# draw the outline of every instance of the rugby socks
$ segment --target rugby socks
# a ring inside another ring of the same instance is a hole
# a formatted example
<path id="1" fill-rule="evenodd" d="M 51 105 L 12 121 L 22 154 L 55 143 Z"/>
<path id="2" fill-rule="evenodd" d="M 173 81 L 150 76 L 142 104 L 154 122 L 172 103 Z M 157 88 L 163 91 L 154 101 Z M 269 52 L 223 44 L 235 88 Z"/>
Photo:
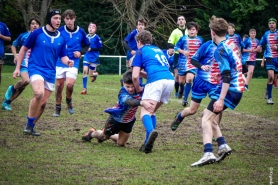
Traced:
<path id="1" fill-rule="evenodd" d="M 218 144 L 219 149 L 221 149 L 225 147 L 226 146 L 226 142 L 223 136 L 219 137 L 216 139 L 216 140 Z"/>
<path id="2" fill-rule="evenodd" d="M 152 115 L 151 118 L 152 119 L 153 129 L 156 129 L 156 115 Z"/>
<path id="3" fill-rule="evenodd" d="M 34 128 L 35 125 L 34 122 L 36 119 L 36 117 L 32 118 L 31 118 L 27 116 L 27 125 L 25 126 L 29 127 Z"/>
<path id="4" fill-rule="evenodd" d="M 272 85 L 274 84 L 267 84 L 267 85 L 268 99 L 272 98 Z"/>
<path id="5" fill-rule="evenodd" d="M 179 112 L 177 116 L 178 120 L 183 121 L 184 117 L 181 116 L 181 112 Z"/>
<path id="6" fill-rule="evenodd" d="M 82 81 L 83 79 L 83 88 L 87 89 L 87 81 L 88 77 L 86 76 L 87 77 L 83 77 Z"/>
<path id="7" fill-rule="evenodd" d="M 151 133 L 152 130 L 154 130 L 151 116 L 147 114 L 145 114 L 142 118 L 142 122 L 146 130 L 146 138 L 144 142 L 144 144 L 146 144 L 150 133 Z"/>
<path id="8" fill-rule="evenodd" d="M 16 91 L 16 89 L 14 89 L 14 84 L 11 89 L 13 95 Z"/>
<path id="9" fill-rule="evenodd" d="M 60 112 L 61 108 L 61 104 L 56 104 L 56 110 L 57 108 Z"/>
<path id="10" fill-rule="evenodd" d="M 5 100 L 6 105 L 7 104 L 11 104 L 11 100 Z"/>
<path id="11" fill-rule="evenodd" d="M 179 82 L 175 82 L 175 92 L 177 93 L 179 89 Z"/>
<path id="12" fill-rule="evenodd" d="M 213 152 L 212 143 L 206 143 L 204 146 L 204 153 L 209 152 Z"/>
<path id="13" fill-rule="evenodd" d="M 188 98 L 188 96 L 191 90 L 192 83 L 186 83 L 186 84 L 184 88 L 184 100 L 187 100 Z"/>
<path id="14" fill-rule="evenodd" d="M 72 102 L 72 98 L 67 98 L 66 96 L 66 103 L 69 104 Z"/>
<path id="15" fill-rule="evenodd" d="M 248 85 L 247 84 L 243 85 L 248 89 Z"/>
<path id="16" fill-rule="evenodd" d="M 180 83 L 179 86 L 180 84 L 180 94 L 183 94 L 184 90 L 184 84 Z"/>

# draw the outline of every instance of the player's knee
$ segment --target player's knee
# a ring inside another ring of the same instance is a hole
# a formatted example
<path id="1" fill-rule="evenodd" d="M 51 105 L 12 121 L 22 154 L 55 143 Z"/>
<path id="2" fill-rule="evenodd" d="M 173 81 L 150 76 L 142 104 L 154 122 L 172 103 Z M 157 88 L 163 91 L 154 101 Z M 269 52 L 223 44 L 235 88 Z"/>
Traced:
<path id="1" fill-rule="evenodd" d="M 72 90 L 74 85 L 75 84 L 69 83 L 67 85 L 67 89 L 70 90 Z"/>
<path id="2" fill-rule="evenodd" d="M 194 115 L 197 111 L 197 109 L 195 108 L 190 108 L 189 113 L 190 115 Z"/>
<path id="3" fill-rule="evenodd" d="M 42 92 L 36 92 L 35 90 L 34 94 L 34 98 L 37 100 L 41 101 L 44 95 L 44 93 Z"/>

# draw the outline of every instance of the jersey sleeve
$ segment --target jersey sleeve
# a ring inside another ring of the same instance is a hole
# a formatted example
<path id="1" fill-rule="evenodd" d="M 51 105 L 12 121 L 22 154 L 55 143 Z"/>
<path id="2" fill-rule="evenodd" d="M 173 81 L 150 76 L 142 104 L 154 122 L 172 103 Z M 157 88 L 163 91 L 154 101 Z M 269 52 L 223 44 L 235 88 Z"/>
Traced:
<path id="1" fill-rule="evenodd" d="M 22 38 L 24 34 L 20 34 L 16 39 L 16 40 L 13 41 L 12 44 L 14 47 L 22 46 L 24 43 L 22 43 Z"/>
<path id="2" fill-rule="evenodd" d="M 59 55 L 60 58 L 67 56 L 67 52 L 65 39 L 62 37 L 63 39 L 63 43 L 61 47 L 62 47 L 60 52 Z"/>
<path id="3" fill-rule="evenodd" d="M 82 41 L 84 44 L 84 45 L 88 46 L 86 45 L 90 45 L 90 40 L 87 36 L 84 30 L 81 28 Z"/>
<path id="4" fill-rule="evenodd" d="M 134 29 L 133 31 L 128 34 L 125 38 L 124 41 L 128 41 L 127 42 L 131 40 L 133 37 L 134 39 L 134 37 L 137 33 Z M 134 33 L 136 32 L 136 34 Z"/>
<path id="5" fill-rule="evenodd" d="M 175 53 L 178 49 L 183 49 L 181 47 L 184 41 L 184 36 L 180 38 L 176 44 L 174 48 Z"/>
<path id="6" fill-rule="evenodd" d="M 266 34 L 264 34 L 261 39 L 259 43 L 260 46 L 262 46 L 266 44 Z"/>
<path id="7" fill-rule="evenodd" d="M 137 51 L 133 60 L 132 65 L 134 67 L 138 67 L 142 68 L 142 59 L 141 50 L 142 49 L 138 50 L 138 53 Z"/>
<path id="8" fill-rule="evenodd" d="M 11 36 L 10 32 L 7 26 L 5 25 L 7 24 L 1 23 L 3 25 L 4 29 L 3 28 L 3 33 L 1 33 L 2 35 L 10 37 L 8 36 Z"/>

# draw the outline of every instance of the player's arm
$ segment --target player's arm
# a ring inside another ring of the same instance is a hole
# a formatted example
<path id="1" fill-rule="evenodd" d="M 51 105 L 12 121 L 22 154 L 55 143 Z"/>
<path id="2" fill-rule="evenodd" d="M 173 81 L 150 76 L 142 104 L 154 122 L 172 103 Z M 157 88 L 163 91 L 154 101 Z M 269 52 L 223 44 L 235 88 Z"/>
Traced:
<path id="1" fill-rule="evenodd" d="M 9 36 L 2 35 L 0 32 L 0 39 L 4 40 L 6 42 L 10 42 L 11 41 L 11 37 Z"/>
<path id="2" fill-rule="evenodd" d="M 14 72 L 13 73 L 13 78 L 17 78 L 20 74 L 20 67 L 23 60 L 26 52 L 27 52 L 28 48 L 26 46 L 22 46 L 19 52 L 19 54 L 17 58 L 16 68 Z"/>

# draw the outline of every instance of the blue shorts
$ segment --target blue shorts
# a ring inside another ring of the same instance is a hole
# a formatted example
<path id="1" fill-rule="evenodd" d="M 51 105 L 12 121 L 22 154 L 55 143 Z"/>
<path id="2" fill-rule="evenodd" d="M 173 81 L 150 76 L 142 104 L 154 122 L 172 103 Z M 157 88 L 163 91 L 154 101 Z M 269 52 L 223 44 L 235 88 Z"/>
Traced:
<path id="1" fill-rule="evenodd" d="M 205 81 L 201 78 L 197 76 L 196 76 L 193 83 L 192 90 L 192 100 L 197 103 L 201 103 L 202 99 L 204 99 L 208 94 L 209 98 L 218 88 L 222 88 L 217 84 L 212 84 L 206 81 Z"/>
<path id="2" fill-rule="evenodd" d="M 255 66 L 256 65 L 256 61 L 247 61 L 247 65 L 250 66 L 248 65 Z"/>
<path id="3" fill-rule="evenodd" d="M 197 69 L 192 69 L 187 71 L 185 70 L 178 70 L 178 75 L 180 76 L 184 76 L 188 73 L 192 73 L 192 74 L 196 75 L 197 71 Z"/>
<path id="4" fill-rule="evenodd" d="M 228 91 L 224 100 L 224 105 L 229 108 L 233 110 L 239 103 L 242 97 L 242 93 L 236 92 Z M 212 96 L 211 94 L 211 99 L 213 99 L 218 100 L 221 92 L 221 88 L 218 88 Z"/>
<path id="5" fill-rule="evenodd" d="M 273 71 L 278 72 L 278 58 L 266 58 L 266 70 L 275 70 Z"/>

